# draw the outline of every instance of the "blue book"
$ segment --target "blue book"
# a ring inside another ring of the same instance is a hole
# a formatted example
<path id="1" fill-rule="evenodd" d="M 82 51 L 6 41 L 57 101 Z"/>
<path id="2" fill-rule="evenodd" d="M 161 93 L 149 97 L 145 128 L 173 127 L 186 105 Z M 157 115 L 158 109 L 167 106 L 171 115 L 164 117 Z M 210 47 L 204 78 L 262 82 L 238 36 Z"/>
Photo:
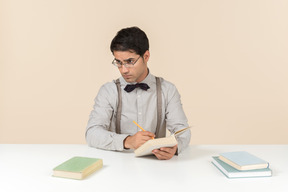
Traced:
<path id="1" fill-rule="evenodd" d="M 220 160 L 219 157 L 215 157 L 215 155 L 212 160 L 212 164 L 216 167 L 228 178 L 239 178 L 258 177 L 268 177 L 272 176 L 272 170 L 269 168 L 260 169 L 243 171 L 238 170 Z"/>
<path id="2" fill-rule="evenodd" d="M 219 159 L 233 167 L 239 170 L 249 170 L 258 169 L 269 168 L 269 163 L 245 151 L 235 151 L 237 152 L 232 152 L 220 153 Z"/>

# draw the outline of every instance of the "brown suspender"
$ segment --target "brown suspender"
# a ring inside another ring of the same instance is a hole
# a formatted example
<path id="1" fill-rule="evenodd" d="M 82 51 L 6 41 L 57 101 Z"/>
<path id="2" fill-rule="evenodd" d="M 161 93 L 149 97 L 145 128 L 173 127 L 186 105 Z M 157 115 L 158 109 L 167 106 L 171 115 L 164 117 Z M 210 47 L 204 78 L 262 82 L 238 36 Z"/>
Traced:
<path id="1" fill-rule="evenodd" d="M 116 133 L 119 134 L 121 133 L 120 124 L 121 120 L 122 106 L 122 99 L 121 88 L 119 78 L 118 78 L 115 83 L 116 83 L 118 95 L 118 103 L 117 107 L 116 120 Z"/>
<path id="2" fill-rule="evenodd" d="M 160 125 L 161 127 L 162 113 L 162 102 L 161 85 L 160 78 L 158 77 L 156 77 L 156 83 L 157 99 L 157 121 L 156 134 L 156 138 L 161 137 L 160 130 L 161 132 Z M 164 129 L 164 130 L 166 134 L 166 129 Z"/>
<path id="3" fill-rule="evenodd" d="M 156 138 L 160 137 L 164 137 L 166 134 L 166 129 L 160 129 L 162 117 L 162 102 L 161 85 L 160 78 L 158 77 L 156 77 L 156 81 L 157 105 L 157 121 L 156 134 Z M 117 87 L 118 95 L 118 101 L 116 119 L 116 133 L 119 134 L 121 133 L 121 129 L 120 125 L 121 121 L 122 105 L 122 98 L 120 82 L 119 77 L 115 82 Z"/>

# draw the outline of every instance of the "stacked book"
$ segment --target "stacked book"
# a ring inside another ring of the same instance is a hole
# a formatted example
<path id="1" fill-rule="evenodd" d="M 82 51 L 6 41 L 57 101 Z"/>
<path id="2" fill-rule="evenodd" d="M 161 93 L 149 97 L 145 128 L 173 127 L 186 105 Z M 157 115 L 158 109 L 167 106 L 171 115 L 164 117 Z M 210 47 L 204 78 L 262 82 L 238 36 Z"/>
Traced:
<path id="1" fill-rule="evenodd" d="M 228 152 L 219 154 L 219 156 L 213 156 L 212 158 L 212 162 L 226 177 L 231 178 L 255 177 L 267 177 L 272 176 L 272 171 L 269 167 L 269 163 L 247 152 L 243 151 L 238 151 L 236 152 Z"/>

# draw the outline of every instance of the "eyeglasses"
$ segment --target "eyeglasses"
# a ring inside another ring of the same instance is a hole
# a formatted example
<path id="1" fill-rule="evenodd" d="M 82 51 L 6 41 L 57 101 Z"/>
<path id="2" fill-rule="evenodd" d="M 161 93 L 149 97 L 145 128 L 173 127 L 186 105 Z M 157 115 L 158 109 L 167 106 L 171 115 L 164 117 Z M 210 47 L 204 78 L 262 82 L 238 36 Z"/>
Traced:
<path id="1" fill-rule="evenodd" d="M 114 59 L 112 62 L 113 65 L 119 68 L 121 68 L 123 64 L 126 68 L 130 68 L 134 66 L 137 62 L 141 56 L 141 54 L 136 60 L 132 58 L 130 58 L 126 60 L 124 60 L 124 62 L 119 61 L 121 60 Z"/>

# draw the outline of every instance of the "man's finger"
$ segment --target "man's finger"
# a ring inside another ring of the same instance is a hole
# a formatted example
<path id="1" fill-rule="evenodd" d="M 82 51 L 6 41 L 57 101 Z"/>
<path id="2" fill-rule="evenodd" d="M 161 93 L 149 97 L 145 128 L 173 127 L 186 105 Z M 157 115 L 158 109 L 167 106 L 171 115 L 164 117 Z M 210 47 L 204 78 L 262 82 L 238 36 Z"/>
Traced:
<path id="1" fill-rule="evenodd" d="M 155 136 L 152 132 L 146 131 L 137 132 L 143 136 L 155 137 Z"/>
<path id="2" fill-rule="evenodd" d="M 173 153 L 176 148 L 177 150 L 177 145 L 176 145 L 172 147 L 163 147 L 159 149 L 162 151 L 164 151 L 168 153 Z"/>

